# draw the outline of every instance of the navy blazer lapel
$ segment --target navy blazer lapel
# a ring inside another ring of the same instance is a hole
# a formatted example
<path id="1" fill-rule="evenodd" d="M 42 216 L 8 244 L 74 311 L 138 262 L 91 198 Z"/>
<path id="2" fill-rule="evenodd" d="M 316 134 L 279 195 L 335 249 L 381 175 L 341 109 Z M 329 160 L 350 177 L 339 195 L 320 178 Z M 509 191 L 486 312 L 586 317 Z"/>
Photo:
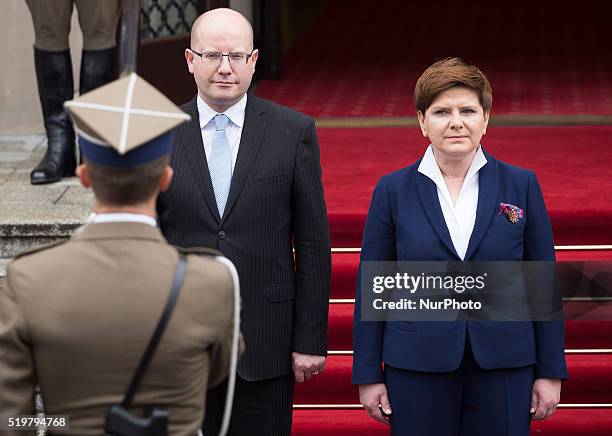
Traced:
<path id="1" fill-rule="evenodd" d="M 478 200 L 475 224 L 470 239 L 466 253 L 465 259 L 467 262 L 471 258 L 487 232 L 491 224 L 498 207 L 497 203 L 499 184 L 499 170 L 497 160 L 483 150 L 488 163 L 479 170 L 479 177 Z"/>
<path id="2" fill-rule="evenodd" d="M 261 144 L 266 125 L 265 111 L 257 98 L 250 93 L 247 98 L 247 103 L 245 111 L 245 119 L 242 131 L 236 163 L 232 177 L 230 191 L 224 213 L 223 220 L 228 216 L 240 193 L 247 179 Z"/>
<path id="3" fill-rule="evenodd" d="M 201 128 L 199 122 L 199 113 L 197 107 L 197 97 L 182 108 L 191 115 L 191 121 L 178 128 L 177 146 L 182 147 L 185 151 L 189 165 L 191 166 L 193 176 L 205 199 L 207 205 L 215 219 L 219 222 L 220 218 L 215 198 L 206 157 L 205 150 L 203 144 Z"/>
<path id="4" fill-rule="evenodd" d="M 416 181 L 417 189 L 422 206 L 428 218 L 430 223 L 440 239 L 454 256 L 460 259 L 452 242 L 448 228 L 446 225 L 438 197 L 436 184 L 428 177 L 415 170 L 416 174 Z M 418 168 L 420 161 L 415 164 L 415 168 Z"/>

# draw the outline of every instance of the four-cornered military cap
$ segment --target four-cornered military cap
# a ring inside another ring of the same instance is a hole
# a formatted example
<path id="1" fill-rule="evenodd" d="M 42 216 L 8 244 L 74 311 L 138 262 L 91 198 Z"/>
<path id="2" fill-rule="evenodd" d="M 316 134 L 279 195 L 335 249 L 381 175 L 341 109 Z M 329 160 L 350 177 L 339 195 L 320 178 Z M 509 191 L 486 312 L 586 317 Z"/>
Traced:
<path id="1" fill-rule="evenodd" d="M 102 166 L 119 167 L 134 167 L 148 163 L 170 153 L 172 145 L 171 130 L 176 126 L 191 118 L 155 88 L 136 74 L 132 74 L 109 83 L 71 101 L 65 102 L 65 106 L 73 119 L 81 152 L 87 159 Z"/>

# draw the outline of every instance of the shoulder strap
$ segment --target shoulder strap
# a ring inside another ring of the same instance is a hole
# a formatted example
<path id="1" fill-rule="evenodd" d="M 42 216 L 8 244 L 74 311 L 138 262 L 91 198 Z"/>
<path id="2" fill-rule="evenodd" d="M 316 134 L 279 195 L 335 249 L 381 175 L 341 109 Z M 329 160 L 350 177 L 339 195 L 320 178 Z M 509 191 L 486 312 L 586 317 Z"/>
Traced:
<path id="1" fill-rule="evenodd" d="M 159 342 L 176 304 L 185 276 L 187 260 L 185 255 L 180 252 L 176 272 L 172 284 L 171 290 L 165 307 L 160 319 L 135 372 L 129 386 L 121 405 L 121 406 L 128 410 L 135 394 L 154 354 Z"/>

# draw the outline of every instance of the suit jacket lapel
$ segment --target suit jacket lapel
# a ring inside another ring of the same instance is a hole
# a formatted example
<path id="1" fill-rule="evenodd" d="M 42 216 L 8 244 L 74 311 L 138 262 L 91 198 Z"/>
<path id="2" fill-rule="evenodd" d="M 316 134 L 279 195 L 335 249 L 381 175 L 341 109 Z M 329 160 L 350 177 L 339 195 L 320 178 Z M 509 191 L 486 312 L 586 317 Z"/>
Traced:
<path id="1" fill-rule="evenodd" d="M 191 121 L 178 128 L 177 137 L 177 147 L 183 147 L 187 156 L 187 160 L 191 168 L 194 179 L 203 195 L 207 205 L 211 213 L 219 223 L 220 219 L 215 197 L 203 143 L 201 128 L 199 122 L 199 115 L 197 107 L 197 96 L 183 108 L 191 115 Z"/>
<path id="2" fill-rule="evenodd" d="M 478 204 L 475 223 L 466 253 L 465 260 L 470 260 L 476 250 L 490 227 L 498 206 L 497 202 L 499 185 L 498 170 L 498 162 L 489 154 L 483 151 L 487 160 L 487 164 L 482 167 L 479 172 Z"/>
<path id="3" fill-rule="evenodd" d="M 446 225 L 438 197 L 436 184 L 426 176 L 416 171 L 416 179 L 417 189 L 422 206 L 433 228 L 442 242 L 445 244 L 448 249 L 455 257 L 459 258 L 451 239 L 450 234 Z M 414 165 L 418 168 L 418 163 Z"/>
<path id="4" fill-rule="evenodd" d="M 228 216 L 240 193 L 247 179 L 260 147 L 263 135 L 266 125 L 265 111 L 255 95 L 249 94 L 248 96 L 244 123 L 236 163 L 232 177 L 231 186 L 223 218 L 224 219 Z"/>

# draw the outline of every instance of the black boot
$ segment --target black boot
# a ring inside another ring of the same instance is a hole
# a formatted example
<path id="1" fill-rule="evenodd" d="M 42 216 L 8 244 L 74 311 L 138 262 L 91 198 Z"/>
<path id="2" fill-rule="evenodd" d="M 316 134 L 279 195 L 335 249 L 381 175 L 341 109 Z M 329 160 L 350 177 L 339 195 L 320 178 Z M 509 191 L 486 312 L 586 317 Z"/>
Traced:
<path id="1" fill-rule="evenodd" d="M 80 75 L 79 94 L 82 95 L 113 80 L 115 73 L 115 48 L 95 50 L 83 50 L 82 53 Z M 79 163 L 83 163 L 82 154 L 79 154 Z"/>
<path id="2" fill-rule="evenodd" d="M 35 67 L 40 100 L 42 108 L 45 128 L 47 135 L 47 151 L 41 162 L 31 173 L 31 184 L 39 184 L 55 182 L 66 176 L 74 176 L 76 164 L 75 149 L 75 136 L 71 121 L 65 111 L 63 105 L 65 101 L 72 99 L 74 90 L 72 68 L 69 50 L 58 52 L 47 51 L 34 48 L 35 58 Z"/>
<path id="3" fill-rule="evenodd" d="M 83 50 L 82 54 L 80 74 L 80 96 L 94 89 L 111 81 L 114 77 L 114 60 L 115 62 L 114 48 L 98 50 Z"/>

